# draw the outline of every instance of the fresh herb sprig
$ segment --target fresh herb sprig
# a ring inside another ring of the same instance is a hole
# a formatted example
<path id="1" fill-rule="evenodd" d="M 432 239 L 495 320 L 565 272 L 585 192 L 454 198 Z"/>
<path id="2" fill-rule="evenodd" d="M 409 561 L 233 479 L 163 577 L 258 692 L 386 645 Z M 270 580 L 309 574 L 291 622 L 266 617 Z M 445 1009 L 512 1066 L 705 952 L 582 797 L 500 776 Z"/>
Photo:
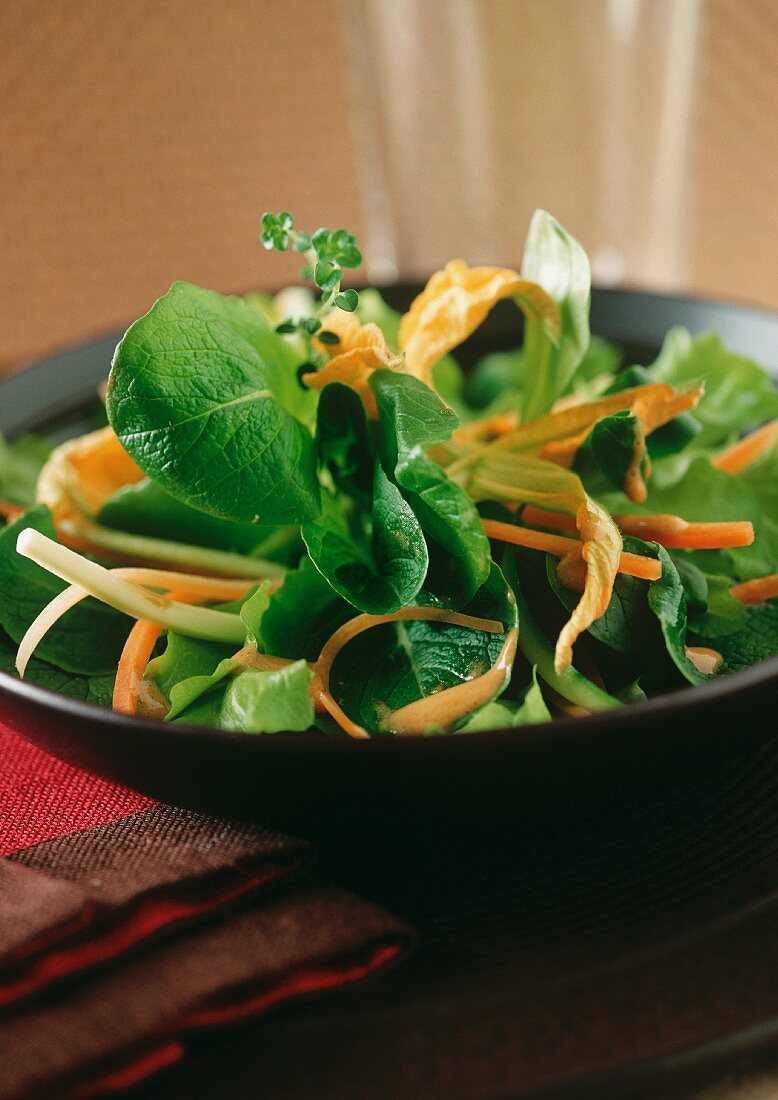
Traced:
<path id="1" fill-rule="evenodd" d="M 301 272 L 301 278 L 312 281 L 321 294 L 319 305 L 314 315 L 295 319 L 287 318 L 277 328 L 278 332 L 288 334 L 299 333 L 308 340 L 322 329 L 322 315 L 333 306 L 351 314 L 358 307 L 359 295 L 355 289 L 340 290 L 345 269 L 357 268 L 363 262 L 356 238 L 344 229 L 332 230 L 322 227 L 310 235 L 295 228 L 293 216 L 287 211 L 276 214 L 266 212 L 262 215 L 260 239 L 265 250 L 288 251 L 291 245 L 292 250 L 304 256 L 307 262 Z M 323 343 L 335 344 L 339 341 L 335 334 L 322 331 L 318 338 Z"/>

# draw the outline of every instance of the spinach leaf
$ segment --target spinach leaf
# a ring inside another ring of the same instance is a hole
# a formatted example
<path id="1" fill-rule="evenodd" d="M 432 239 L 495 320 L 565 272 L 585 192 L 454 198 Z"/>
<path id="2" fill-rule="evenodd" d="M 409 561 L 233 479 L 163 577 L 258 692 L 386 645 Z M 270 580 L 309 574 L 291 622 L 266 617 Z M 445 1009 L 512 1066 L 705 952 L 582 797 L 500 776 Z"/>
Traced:
<path id="1" fill-rule="evenodd" d="M 219 722 L 220 727 L 251 733 L 275 733 L 285 731 L 305 731 L 314 724 L 314 707 L 308 688 L 312 674 L 305 661 L 300 660 L 280 669 L 268 671 L 246 670 L 229 681 L 224 697 Z"/>
<path id="2" fill-rule="evenodd" d="M 692 683 L 700 683 L 709 679 L 706 675 L 699 672 L 686 655 L 685 648 L 687 625 L 687 609 L 683 585 L 669 553 L 660 544 L 633 540 L 640 548 L 639 552 L 658 558 L 662 565 L 662 573 L 660 579 L 650 584 L 648 595 L 649 606 L 659 621 L 669 656 L 685 679 Z"/>
<path id="3" fill-rule="evenodd" d="M 682 452 L 701 432 L 701 424 L 691 413 L 683 412 L 648 435 L 646 442 L 648 452 L 652 459 L 659 459 Z M 647 369 L 641 366 L 631 366 L 620 372 L 603 394 L 611 394 L 657 381 Z"/>
<path id="4" fill-rule="evenodd" d="M 415 598 L 425 578 L 428 564 L 427 546 L 416 516 L 396 485 L 387 477 L 373 452 L 363 405 L 352 389 L 333 383 L 323 390 L 317 421 L 317 450 L 333 481 L 342 490 L 339 496 L 324 495 L 321 516 L 302 527 L 302 534 L 312 560 L 334 589 L 362 612 L 382 614 L 397 610 Z"/>
<path id="5" fill-rule="evenodd" d="M 581 477 L 588 492 L 596 492 L 598 482 L 605 482 L 618 489 L 622 489 L 627 479 L 628 473 L 633 466 L 636 450 L 643 447 L 643 434 L 639 419 L 635 413 L 629 410 L 622 410 L 601 418 L 596 422 L 576 454 L 573 468 Z M 648 461 L 644 453 L 640 463 L 640 471 L 644 478 L 648 476 Z"/>
<path id="6" fill-rule="evenodd" d="M 729 672 L 741 670 L 778 654 L 778 600 L 772 600 L 765 603 L 748 608 L 746 623 L 740 630 L 717 641 L 716 647 L 722 654 L 724 661 L 721 672 Z"/>
<path id="7" fill-rule="evenodd" d="M 39 658 L 68 672 L 86 675 L 110 674 L 114 671 L 132 623 L 131 619 L 100 602 L 90 598 L 68 611 L 42 640 L 35 653 Z M 57 538 L 48 508 L 42 505 L 34 508 L 0 531 L 0 628 L 18 644 L 35 618 L 52 599 L 68 586 L 60 579 L 16 552 L 16 540 L 23 529 L 31 527 L 52 539 Z"/>
<path id="8" fill-rule="evenodd" d="M 28 663 L 25 674 L 25 681 L 78 700 L 110 708 L 112 703 L 114 675 L 89 676 L 69 673 L 34 656 Z M 16 678 L 15 662 L 17 647 L 7 635 L 0 631 L 0 670 Z"/>
<path id="9" fill-rule="evenodd" d="M 240 299 L 224 297 L 184 283 L 176 283 L 125 335 L 115 353 L 108 390 L 108 417 L 122 444 L 148 476 L 181 502 L 223 518 L 240 522 L 295 523 L 314 518 L 320 507 L 312 438 L 299 419 L 309 410 L 295 376 L 295 357 L 279 335 L 273 332 L 259 314 Z"/>
<path id="10" fill-rule="evenodd" d="M 648 582 L 619 573 L 615 580 L 611 600 L 605 613 L 588 627 L 588 633 L 600 642 L 619 653 L 633 657 L 640 657 L 646 668 L 666 667 L 667 658 L 664 639 L 655 615 L 648 603 Z M 557 573 L 558 559 L 546 554 L 546 568 L 549 584 L 564 607 L 572 612 L 581 596 L 560 583 Z M 642 552 L 631 538 L 625 536 L 624 549 L 631 552 Z"/>
<path id="11" fill-rule="evenodd" d="M 41 468 L 51 453 L 52 448 L 50 443 L 39 436 L 25 435 L 8 444 L 0 434 L 0 499 L 26 508 L 34 503 L 38 476 Z"/>
<path id="12" fill-rule="evenodd" d="M 525 324 L 524 351 L 524 369 L 527 382 L 523 412 L 524 420 L 534 419 L 548 412 L 556 399 L 568 388 L 587 350 L 590 338 L 589 319 L 591 276 L 589 261 L 581 245 L 548 213 L 539 209 L 533 216 L 526 243 L 521 271 L 523 276 L 540 284 L 559 305 L 561 314 L 561 332 L 558 344 L 554 344 L 541 324 L 528 318 Z"/>
<path id="13" fill-rule="evenodd" d="M 491 559 L 490 548 L 475 506 L 470 498 L 426 453 L 424 448 L 447 439 L 459 422 L 453 413 L 441 403 L 433 391 L 415 378 L 381 369 L 373 374 L 370 383 L 376 396 L 379 413 L 379 447 L 384 468 L 397 484 L 418 519 L 427 542 L 430 562 L 425 587 L 452 606 L 460 606 L 472 597 L 488 577 Z"/>
<path id="14" fill-rule="evenodd" d="M 650 583 L 621 574 L 617 575 L 610 603 L 604 614 L 588 628 L 588 632 L 596 639 L 615 651 L 638 660 L 641 670 L 660 674 L 667 680 L 667 674 L 677 669 L 689 682 L 698 683 L 708 678 L 699 672 L 686 655 L 687 609 L 684 585 L 671 557 L 662 546 L 631 537 L 624 537 L 624 547 L 626 551 L 656 558 L 662 563 L 662 575 L 658 581 Z M 579 595 L 565 588 L 558 580 L 555 559 L 547 555 L 547 574 L 550 585 L 566 608 L 571 609 L 577 601 Z"/>
<path id="15" fill-rule="evenodd" d="M 383 614 L 395 611 L 414 600 L 424 581 L 428 564 L 427 547 L 416 516 L 394 483 L 389 480 L 378 462 L 375 467 L 372 505 L 367 527 L 360 530 L 360 514 L 351 525 L 341 502 L 328 495 L 324 496 L 321 516 L 315 521 L 303 526 L 302 533 L 311 559 L 334 590 L 361 611 L 372 614 Z"/>
<path id="16" fill-rule="evenodd" d="M 317 412 L 316 447 L 320 463 L 327 470 L 335 486 L 352 498 L 369 507 L 372 500 L 374 476 L 374 457 L 363 402 L 353 388 L 339 383 L 329 383 L 321 393 Z"/>
<path id="17" fill-rule="evenodd" d="M 380 732 L 381 721 L 388 713 L 437 691 L 463 682 L 487 671 L 497 659 L 505 639 L 504 634 L 492 634 L 437 622 L 402 621 L 377 627 L 358 636 L 342 650 L 334 661 L 330 677 L 330 687 L 333 695 L 349 716 L 369 730 Z M 465 609 L 467 613 L 499 619 L 509 630 L 517 623 L 515 602 L 498 567 L 493 565 L 488 580 Z"/>
<path id="18" fill-rule="evenodd" d="M 259 556 L 261 548 L 273 530 L 255 525 L 238 523 L 218 518 L 182 503 L 163 490 L 153 481 L 145 479 L 135 484 L 123 487 L 105 502 L 95 519 L 101 525 L 122 531 L 194 545 Z M 286 533 L 289 542 L 293 542 L 296 532 L 294 528 L 287 528 Z"/>
<path id="19" fill-rule="evenodd" d="M 296 569 L 288 572 L 283 582 L 270 596 L 268 607 L 262 618 L 262 635 L 265 651 L 276 656 L 315 660 L 328 637 L 349 618 L 353 617 L 353 607 L 331 587 L 307 555 Z"/>
<path id="20" fill-rule="evenodd" d="M 706 574 L 692 562 L 678 556 L 673 555 L 673 560 L 684 588 L 684 592 L 687 603 L 687 607 L 689 614 L 705 612 L 708 605 L 708 584 Z"/>

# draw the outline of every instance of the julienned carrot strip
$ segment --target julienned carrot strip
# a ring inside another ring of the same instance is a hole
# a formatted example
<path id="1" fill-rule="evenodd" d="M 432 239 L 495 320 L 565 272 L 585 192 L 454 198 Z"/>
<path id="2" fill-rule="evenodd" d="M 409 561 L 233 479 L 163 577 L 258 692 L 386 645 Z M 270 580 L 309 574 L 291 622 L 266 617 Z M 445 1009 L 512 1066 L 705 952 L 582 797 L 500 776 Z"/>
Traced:
<path id="1" fill-rule="evenodd" d="M 114 711 L 130 715 L 136 714 L 141 682 L 155 645 L 164 628 L 146 620 L 137 620 L 128 636 L 118 663 L 113 695 L 112 706 Z"/>
<path id="2" fill-rule="evenodd" d="M 581 553 L 582 543 L 578 540 L 515 526 L 505 522 L 484 520 L 483 525 L 487 535 L 492 538 L 533 549 L 542 550 L 561 558 L 571 553 Z M 651 581 L 657 581 L 661 575 L 661 563 L 653 558 L 622 551 L 619 563 L 618 571 L 623 574 Z"/>
<path id="3" fill-rule="evenodd" d="M 118 663 L 112 702 L 113 710 L 134 716 L 137 711 L 140 689 L 144 671 L 150 660 L 155 645 L 163 630 L 161 626 L 145 620 L 137 620 L 126 641 Z M 207 578 L 193 578 L 190 584 L 167 592 L 168 597 L 182 603 L 191 603 L 213 599 L 240 598 L 250 586 L 236 581 L 235 594 L 226 595 L 224 582 L 212 582 Z"/>
<path id="4" fill-rule="evenodd" d="M 754 540 L 753 525 L 747 521 L 719 522 L 688 522 L 673 514 L 631 515 L 614 516 L 615 521 L 623 533 L 658 542 L 668 549 L 716 549 L 749 546 Z"/>
<path id="5" fill-rule="evenodd" d="M 778 443 L 778 417 L 749 435 L 722 451 L 711 460 L 714 466 L 729 473 L 736 473 L 765 453 Z"/>
<path id="6" fill-rule="evenodd" d="M 126 640 L 118 663 L 112 702 L 112 707 L 116 711 L 130 715 L 136 715 L 141 683 L 145 669 L 149 662 L 155 645 L 163 630 L 161 626 L 145 620 L 137 620 Z M 169 598 L 184 602 L 192 602 L 193 598 L 207 598 L 192 593 L 190 589 L 176 590 L 168 592 Z"/>
<path id="7" fill-rule="evenodd" d="M 574 517 L 563 513 L 555 512 L 532 505 L 526 505 L 521 512 L 521 519 L 531 526 L 551 528 L 557 530 L 569 531 L 574 533 L 577 529 Z"/>
<path id="8" fill-rule="evenodd" d="M 656 541 L 667 548 L 712 549 L 730 548 L 749 545 L 753 542 L 754 534 L 752 523 L 744 521 L 695 523 L 670 514 L 614 515 L 615 521 L 623 533 L 637 536 L 650 541 Z M 572 517 L 533 506 L 526 506 L 522 512 L 522 519 L 531 525 L 561 530 L 575 531 L 575 522 Z"/>
<path id="9" fill-rule="evenodd" d="M 748 606 L 765 602 L 771 599 L 778 598 L 778 572 L 770 575 L 750 580 L 730 587 L 730 594 Z"/>
<path id="10" fill-rule="evenodd" d="M 3 500 L 0 500 L 0 515 L 10 522 L 16 519 L 24 513 L 25 509 L 11 502 Z"/>

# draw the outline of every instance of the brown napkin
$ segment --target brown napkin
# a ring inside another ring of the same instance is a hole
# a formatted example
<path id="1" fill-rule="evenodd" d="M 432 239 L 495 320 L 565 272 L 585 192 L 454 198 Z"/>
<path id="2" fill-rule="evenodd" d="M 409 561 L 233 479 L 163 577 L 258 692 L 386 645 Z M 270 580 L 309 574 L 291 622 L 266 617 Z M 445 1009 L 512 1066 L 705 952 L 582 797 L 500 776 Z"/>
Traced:
<path id="1" fill-rule="evenodd" d="M 0 863 L 0 1098 L 45 1097 L 91 1097 L 126 1088 L 181 1058 L 187 1036 L 202 1028 L 224 1026 L 299 998 L 315 996 L 373 974 L 397 960 L 409 948 L 413 935 L 403 924 L 361 899 L 312 879 L 296 882 L 310 871 L 313 851 L 303 842 L 262 829 L 164 806 L 152 806 L 12 851 Z M 0 787 L 7 818 L 11 784 Z M 60 770 L 59 800 L 70 778 Z"/>

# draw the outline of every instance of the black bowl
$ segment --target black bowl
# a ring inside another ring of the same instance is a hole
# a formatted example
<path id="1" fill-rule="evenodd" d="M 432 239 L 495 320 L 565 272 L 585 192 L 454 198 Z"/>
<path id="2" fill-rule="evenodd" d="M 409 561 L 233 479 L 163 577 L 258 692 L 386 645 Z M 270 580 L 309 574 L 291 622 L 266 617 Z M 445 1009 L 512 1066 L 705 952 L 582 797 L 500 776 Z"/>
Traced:
<path id="1" fill-rule="evenodd" d="M 366 742 L 297 735 L 262 736 L 147 722 L 74 701 L 0 673 L 0 715 L 13 729 L 43 748 L 78 765 L 167 801 L 229 815 L 254 817 L 316 834 L 325 820 L 389 822 L 416 815 L 439 820 L 520 806 L 576 807 L 591 797 L 627 795 L 634 785 L 708 767 L 763 742 L 775 732 L 769 719 L 744 721 L 744 715 L 770 715 L 778 688 L 778 658 L 715 681 L 616 711 L 537 726 L 444 737 L 410 737 Z M 627 291 L 595 289 L 592 302 L 592 331 L 625 346 L 637 362 L 651 359 L 671 325 L 682 324 L 694 332 L 714 330 L 733 348 L 764 363 L 778 364 L 778 317 L 743 306 Z M 0 382 L 0 430 L 7 433 L 44 426 L 63 432 L 81 427 L 81 418 L 107 368 L 119 334 L 59 354 Z M 498 307 L 463 349 L 464 359 L 517 343 L 516 312 Z M 418 288 L 398 285 L 386 293 L 392 304 L 404 309 Z"/>

